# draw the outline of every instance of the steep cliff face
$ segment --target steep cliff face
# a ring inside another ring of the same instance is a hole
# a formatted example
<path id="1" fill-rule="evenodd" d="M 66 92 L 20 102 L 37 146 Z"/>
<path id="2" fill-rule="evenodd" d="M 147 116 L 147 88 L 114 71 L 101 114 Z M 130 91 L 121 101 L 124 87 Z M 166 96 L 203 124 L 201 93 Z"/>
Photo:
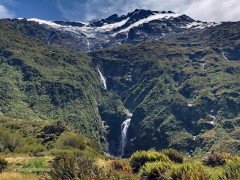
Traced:
<path id="1" fill-rule="evenodd" d="M 194 151 L 198 152 L 205 151 L 212 149 L 219 149 L 220 145 L 234 141 L 235 143 L 233 147 L 227 147 L 222 150 L 229 151 L 238 151 L 239 144 L 239 140 L 231 136 L 229 129 L 234 129 L 235 133 L 239 131 L 238 126 L 240 107 L 239 90 L 240 64 L 236 61 L 232 61 L 227 59 L 213 47 L 208 47 L 204 45 L 204 41 L 199 41 L 199 46 L 195 47 L 186 47 L 182 44 L 162 42 L 143 43 L 133 46 L 123 46 L 116 48 L 90 53 L 94 58 L 94 62 L 101 63 L 108 82 L 108 87 L 110 91 L 119 95 L 127 108 L 134 112 L 128 132 L 128 143 L 125 149 L 125 155 L 128 156 L 133 152 L 140 149 L 147 149 L 151 148 L 160 149 L 168 147 L 172 147 L 187 152 Z"/>

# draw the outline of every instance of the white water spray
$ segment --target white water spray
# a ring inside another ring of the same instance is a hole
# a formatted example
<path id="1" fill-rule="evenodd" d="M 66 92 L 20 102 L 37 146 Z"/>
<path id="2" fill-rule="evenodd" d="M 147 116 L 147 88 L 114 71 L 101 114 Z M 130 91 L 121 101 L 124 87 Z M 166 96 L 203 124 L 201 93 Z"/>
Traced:
<path id="1" fill-rule="evenodd" d="M 221 54 L 226 60 L 229 60 L 225 55 L 224 51 L 223 53 L 222 51 Z"/>
<path id="2" fill-rule="evenodd" d="M 97 68 L 98 70 L 98 72 L 100 76 L 101 81 L 103 84 L 105 89 L 107 89 L 106 79 L 105 78 L 101 72 L 99 68 Z"/>
<path id="3" fill-rule="evenodd" d="M 121 128 L 121 134 L 120 149 L 120 156 L 121 158 L 124 154 L 124 149 L 127 143 L 127 133 L 131 120 L 132 115 L 127 109 L 127 119 L 122 123 Z"/>
<path id="4" fill-rule="evenodd" d="M 87 48 L 88 52 L 91 52 L 90 47 L 90 43 L 88 39 L 86 39 L 87 44 Z"/>

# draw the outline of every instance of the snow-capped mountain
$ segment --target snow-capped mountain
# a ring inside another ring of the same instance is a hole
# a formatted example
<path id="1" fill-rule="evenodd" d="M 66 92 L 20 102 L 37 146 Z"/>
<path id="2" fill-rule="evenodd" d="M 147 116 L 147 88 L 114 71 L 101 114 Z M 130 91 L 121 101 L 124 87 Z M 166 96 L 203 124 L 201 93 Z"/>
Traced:
<path id="1" fill-rule="evenodd" d="M 218 24 L 214 23 L 208 23 L 194 20 L 186 15 L 182 14 L 176 14 L 170 11 L 154 11 L 137 9 L 133 12 L 129 13 L 126 15 L 119 16 L 115 14 L 107 18 L 85 23 L 81 22 L 50 21 L 48 21 L 37 19 L 19 19 L 18 27 L 21 26 L 20 30 L 26 34 L 40 38 L 49 44 L 55 44 L 83 52 L 88 52 L 99 49 L 128 43 L 133 43 L 150 40 L 156 40 L 167 37 L 169 34 L 184 33 L 204 29 Z M 40 24 L 41 28 L 38 28 Z"/>

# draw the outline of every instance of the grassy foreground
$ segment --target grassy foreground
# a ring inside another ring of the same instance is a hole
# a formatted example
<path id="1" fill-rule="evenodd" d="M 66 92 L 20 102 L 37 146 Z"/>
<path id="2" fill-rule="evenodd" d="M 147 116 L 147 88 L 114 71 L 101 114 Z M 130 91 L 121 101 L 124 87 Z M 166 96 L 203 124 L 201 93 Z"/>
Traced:
<path id="1" fill-rule="evenodd" d="M 189 157 L 173 149 L 166 149 L 162 151 L 148 150 L 150 151 L 136 151 L 129 159 L 120 159 L 110 156 L 104 155 L 98 143 L 80 134 L 75 133 L 74 129 L 70 128 L 61 122 L 37 121 L 27 121 L 1 116 L 0 119 L 0 173 L 0 179 L 7 180 L 12 179 L 16 180 L 53 179 L 83 179 L 90 180 L 120 179 L 124 180 L 129 179 L 154 179 L 175 180 L 179 179 L 186 180 L 206 180 L 211 179 L 216 180 L 221 179 L 225 180 L 230 179 L 240 179 L 240 157 L 227 153 L 223 153 L 211 152 L 200 158 L 196 156 Z"/>

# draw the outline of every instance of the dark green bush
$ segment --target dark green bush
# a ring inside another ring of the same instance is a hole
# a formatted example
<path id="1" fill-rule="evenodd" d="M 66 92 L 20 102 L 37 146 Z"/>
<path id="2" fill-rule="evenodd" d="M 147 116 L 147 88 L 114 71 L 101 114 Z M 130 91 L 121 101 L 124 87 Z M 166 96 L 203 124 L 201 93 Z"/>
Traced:
<path id="1" fill-rule="evenodd" d="M 14 152 L 19 153 L 24 153 L 36 156 L 41 153 L 45 151 L 46 149 L 47 148 L 43 146 L 45 145 L 34 143 L 30 144 L 26 144 L 22 146 L 16 148 Z"/>
<path id="2" fill-rule="evenodd" d="M 160 152 L 152 151 L 137 151 L 132 155 L 130 159 L 130 163 L 132 167 L 134 172 L 138 172 L 141 167 L 146 163 L 149 162 L 162 161 L 166 162 L 170 162 L 170 159 L 164 154 Z"/>
<path id="3" fill-rule="evenodd" d="M 177 150 L 171 149 L 166 149 L 161 152 L 170 158 L 169 159 L 177 163 L 183 163 L 183 155 L 179 152 Z"/>
<path id="4" fill-rule="evenodd" d="M 141 168 L 140 173 L 141 175 L 141 179 L 156 180 L 154 179 L 169 180 L 171 178 L 170 175 L 170 170 L 173 166 L 174 165 L 168 162 L 149 162 L 151 163 L 147 163 Z"/>
<path id="5" fill-rule="evenodd" d="M 68 148 L 72 148 L 70 147 L 76 148 L 82 150 L 84 150 L 87 144 L 87 142 L 86 138 L 80 135 L 75 134 L 71 133 L 64 133 L 66 134 L 62 134 L 59 139 L 58 139 L 56 143 L 59 148 L 67 149 Z"/>
<path id="6" fill-rule="evenodd" d="M 211 179 L 209 172 L 205 169 L 204 168 L 201 164 L 193 163 L 188 163 L 184 164 L 177 166 L 170 171 L 172 171 L 171 176 L 173 180 L 207 180 Z"/>
<path id="7" fill-rule="evenodd" d="M 0 172 L 1 174 L 3 170 L 7 167 L 8 163 L 6 160 L 0 157 Z"/>
<path id="8" fill-rule="evenodd" d="M 2 129 L 4 130 L 0 132 L 0 143 L 1 145 L 3 150 L 8 150 L 12 152 L 18 147 L 22 146 L 24 143 L 23 137 L 20 135 L 16 133 L 12 133 L 5 129 Z"/>
<path id="9" fill-rule="evenodd" d="M 61 154 L 60 154 L 54 159 L 52 163 L 50 175 L 51 175 L 52 179 L 75 179 L 104 180 L 108 179 L 110 180 L 119 179 L 119 175 L 111 171 L 106 171 L 106 170 L 102 168 L 98 168 L 94 163 L 95 162 L 93 159 L 85 157 L 86 156 L 77 157 L 77 158 L 71 154 L 63 153 Z"/>
<path id="10" fill-rule="evenodd" d="M 51 167 L 51 171 L 50 173 L 53 179 L 77 179 L 78 177 L 78 166 L 76 158 L 71 154 L 63 153 L 62 154 L 58 154 L 53 161 Z"/>
<path id="11" fill-rule="evenodd" d="M 111 162 L 111 166 L 114 170 L 119 171 L 130 173 L 132 172 L 132 169 L 129 163 L 123 160 L 112 160 Z"/>
<path id="12" fill-rule="evenodd" d="M 225 158 L 226 158 L 225 154 L 224 153 L 220 153 L 214 152 L 210 154 L 207 156 L 208 157 L 203 159 L 203 163 L 208 166 L 212 166 L 212 167 L 224 165 L 226 162 Z"/>

